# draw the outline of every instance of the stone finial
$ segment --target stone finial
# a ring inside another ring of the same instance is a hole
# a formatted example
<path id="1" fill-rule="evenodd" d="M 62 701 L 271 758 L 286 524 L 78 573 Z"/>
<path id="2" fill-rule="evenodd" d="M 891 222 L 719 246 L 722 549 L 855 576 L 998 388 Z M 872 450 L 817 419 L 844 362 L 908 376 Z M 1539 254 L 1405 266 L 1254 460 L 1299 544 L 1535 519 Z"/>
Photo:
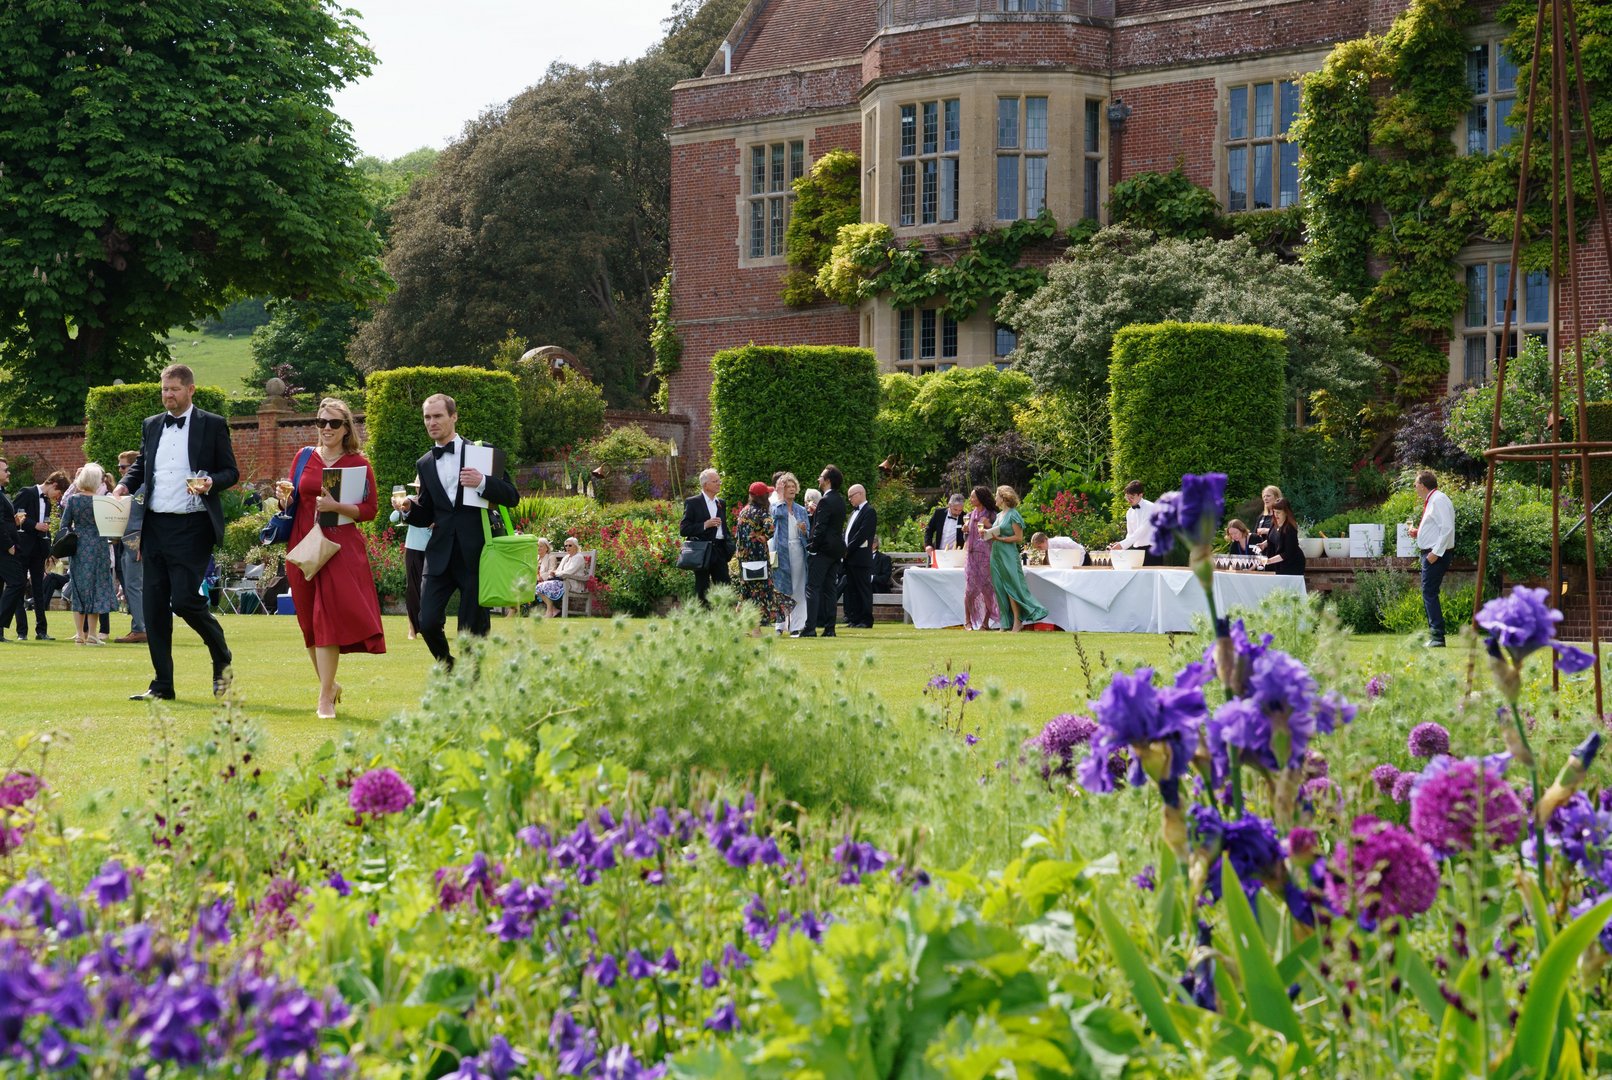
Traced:
<path id="1" fill-rule="evenodd" d="M 284 396 L 286 387 L 284 381 L 277 377 L 271 377 L 265 383 L 264 387 L 267 398 L 278 398 Z"/>

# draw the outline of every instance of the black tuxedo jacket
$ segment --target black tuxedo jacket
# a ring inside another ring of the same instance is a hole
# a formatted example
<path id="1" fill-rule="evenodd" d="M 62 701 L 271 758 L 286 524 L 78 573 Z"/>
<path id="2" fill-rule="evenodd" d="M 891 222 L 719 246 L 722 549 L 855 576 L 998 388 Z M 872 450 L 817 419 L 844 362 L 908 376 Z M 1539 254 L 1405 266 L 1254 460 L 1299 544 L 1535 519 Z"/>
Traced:
<path id="1" fill-rule="evenodd" d="M 433 526 L 426 550 L 426 575 L 446 576 L 458 569 L 479 569 L 479 556 L 485 544 L 481 507 L 462 504 L 450 499 L 438 475 L 436 457 L 429 451 L 416 461 L 420 493 L 404 520 L 409 524 L 421 527 Z M 514 507 L 519 501 L 518 490 L 508 478 L 486 475 L 482 495 L 492 505 Z M 464 448 L 467 444 L 461 435 L 458 443 L 460 468 L 464 467 Z M 502 530 L 501 522 L 494 534 Z"/>
<path id="2" fill-rule="evenodd" d="M 50 534 L 37 532 L 35 526 L 42 521 L 49 522 L 51 511 L 49 500 L 42 495 L 38 485 L 31 485 L 18 492 L 14 500 L 14 509 L 11 520 L 15 521 L 15 512 L 21 512 L 27 515 L 24 522 L 19 528 L 17 551 L 19 557 L 29 559 L 37 555 L 48 553 Z"/>
<path id="3" fill-rule="evenodd" d="M 7 560 L 17 558 L 20 552 L 19 541 L 20 532 L 15 522 L 15 509 L 11 500 L 0 490 L 0 560 Z"/>
<path id="4" fill-rule="evenodd" d="M 876 535 L 877 517 L 876 511 L 871 502 L 864 502 L 859 510 L 852 508 L 847 515 L 855 514 L 855 520 L 845 540 L 846 550 L 844 558 L 847 563 L 860 566 L 871 566 L 873 557 L 872 543 Z"/>
<path id="5" fill-rule="evenodd" d="M 847 504 L 845 498 L 837 491 L 831 489 L 822 496 L 812 517 L 811 533 L 807 546 L 810 553 L 839 559 L 844 557 L 846 549 L 844 533 L 847 514 Z"/>
<path id="6" fill-rule="evenodd" d="M 944 532 L 944 524 L 948 514 L 948 507 L 941 507 L 934 512 L 925 528 L 923 544 L 927 548 L 941 549 Z M 954 546 L 962 547 L 966 537 L 966 512 L 956 518 L 957 528 L 954 537 Z"/>
<path id="7" fill-rule="evenodd" d="M 712 556 L 714 561 L 726 562 L 735 549 L 732 526 L 728 523 L 726 502 L 720 498 L 716 499 L 717 514 L 723 521 L 723 540 L 717 541 L 716 528 L 707 528 L 705 523 L 710 517 L 703 490 L 685 500 L 683 515 L 679 527 L 679 535 L 685 539 L 710 541 L 717 544 L 716 554 Z"/>
<path id="8" fill-rule="evenodd" d="M 238 483 L 239 474 L 231 443 L 227 418 L 194 407 L 184 429 L 188 439 L 189 460 L 192 468 L 206 470 L 213 482 L 210 491 L 201 498 L 213 530 L 215 544 L 222 541 L 225 525 L 222 504 L 222 492 Z M 143 424 L 140 454 L 125 475 L 122 484 L 136 499 L 142 510 L 148 509 L 151 472 L 164 426 L 165 412 L 146 418 Z"/>

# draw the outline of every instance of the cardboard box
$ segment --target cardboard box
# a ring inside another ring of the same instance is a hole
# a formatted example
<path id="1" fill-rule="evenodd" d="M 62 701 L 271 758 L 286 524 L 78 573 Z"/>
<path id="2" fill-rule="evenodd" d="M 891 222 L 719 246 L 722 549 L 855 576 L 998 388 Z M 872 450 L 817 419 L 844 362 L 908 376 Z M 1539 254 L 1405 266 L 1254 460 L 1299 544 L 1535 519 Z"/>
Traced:
<path id="1" fill-rule="evenodd" d="M 1418 558 L 1418 550 L 1415 538 L 1411 537 L 1409 530 L 1411 526 L 1400 522 L 1397 526 L 1396 547 L 1396 556 L 1402 558 Z"/>
<path id="2" fill-rule="evenodd" d="M 1350 524 L 1349 529 L 1349 553 L 1351 558 L 1373 558 L 1380 557 L 1382 553 L 1384 534 L 1384 526 L 1377 524 Z"/>

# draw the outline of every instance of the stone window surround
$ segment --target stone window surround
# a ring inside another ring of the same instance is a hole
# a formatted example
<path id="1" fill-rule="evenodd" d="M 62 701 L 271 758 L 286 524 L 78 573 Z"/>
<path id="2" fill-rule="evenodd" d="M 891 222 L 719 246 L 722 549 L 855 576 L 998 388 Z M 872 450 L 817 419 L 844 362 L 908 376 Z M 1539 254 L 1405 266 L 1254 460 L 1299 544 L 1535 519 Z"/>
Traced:
<path id="1" fill-rule="evenodd" d="M 1503 307 L 1489 312 L 1489 323 L 1482 327 L 1468 327 L 1467 322 L 1467 305 L 1463 304 L 1452 323 L 1449 353 L 1450 365 L 1448 387 L 1466 384 L 1466 342 L 1469 337 L 1485 337 L 1488 374 L 1492 376 L 1493 364 L 1498 352 L 1498 338 L 1504 315 Z M 1510 244 L 1473 244 L 1462 250 L 1451 269 L 1457 280 L 1465 286 L 1468 268 L 1482 264 L 1491 266 L 1485 282 L 1485 304 L 1491 304 L 1494 298 L 1494 267 L 1508 265 L 1510 258 Z M 1543 322 L 1527 320 L 1526 295 L 1518 294 L 1512 320 L 1512 334 L 1538 334 L 1548 339 L 1556 299 L 1553 282 L 1547 293 L 1547 319 Z"/>

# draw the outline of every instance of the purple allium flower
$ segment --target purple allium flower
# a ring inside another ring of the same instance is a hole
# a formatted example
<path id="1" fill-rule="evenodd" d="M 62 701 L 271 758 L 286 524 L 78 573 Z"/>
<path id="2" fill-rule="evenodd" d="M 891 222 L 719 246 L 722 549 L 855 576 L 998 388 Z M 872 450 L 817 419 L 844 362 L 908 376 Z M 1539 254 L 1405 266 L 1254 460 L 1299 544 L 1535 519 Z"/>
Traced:
<path id="1" fill-rule="evenodd" d="M 1156 889 L 1156 872 L 1153 864 L 1147 864 L 1140 873 L 1131 879 L 1134 886 L 1141 890 L 1151 892 Z"/>
<path id="2" fill-rule="evenodd" d="M 1224 495 L 1227 479 L 1224 474 L 1211 473 L 1202 475 L 1183 474 L 1181 490 L 1174 492 L 1165 492 L 1157 501 L 1150 522 L 1154 530 L 1152 554 L 1161 556 L 1169 552 L 1178 533 L 1188 545 L 1206 543 L 1212 538 L 1224 510 Z"/>
<path id="3" fill-rule="evenodd" d="M 1387 680 L 1385 676 L 1379 674 L 1371 676 L 1366 685 L 1366 694 L 1368 698 L 1373 699 L 1380 697 L 1386 692 Z"/>
<path id="4" fill-rule="evenodd" d="M 1428 759 L 1444 754 L 1448 754 L 1450 746 L 1450 736 L 1445 728 L 1434 722 L 1424 722 L 1414 727 L 1407 740 L 1408 750 L 1413 757 Z"/>
<path id="5" fill-rule="evenodd" d="M 1390 796 L 1395 803 L 1406 803 L 1410 798 L 1419 774 L 1407 771 L 1399 774 L 1392 785 Z"/>
<path id="6" fill-rule="evenodd" d="M 1319 839 L 1314 830 L 1306 827 L 1296 827 L 1290 830 L 1287 840 L 1290 858 L 1301 861 L 1312 858 L 1319 850 Z"/>
<path id="7" fill-rule="evenodd" d="M 1334 812 L 1342 812 L 1346 800 L 1343 791 L 1327 777 L 1318 777 L 1307 781 L 1301 785 L 1299 797 L 1313 807 L 1320 808 L 1327 801 L 1331 802 Z"/>
<path id="8" fill-rule="evenodd" d="M 1039 733 L 1027 739 L 1023 745 L 1025 749 L 1039 750 L 1043 754 L 1042 775 L 1044 781 L 1055 775 L 1071 780 L 1074 775 L 1073 755 L 1075 747 L 1088 745 L 1099 726 L 1088 717 L 1067 713 L 1052 717 Z"/>
<path id="9" fill-rule="evenodd" d="M 1368 926 L 1392 916 L 1410 917 L 1429 910 L 1439 890 L 1439 868 L 1429 848 L 1406 830 L 1366 814 L 1354 820 L 1349 846 L 1326 868 L 1326 894 L 1334 909 L 1341 913 L 1356 909 Z"/>
<path id="10" fill-rule="evenodd" d="M 1310 748 L 1306 753 L 1302 764 L 1303 768 L 1303 776 L 1308 780 L 1327 778 L 1330 772 L 1330 767 L 1327 758 L 1317 750 Z"/>
<path id="11" fill-rule="evenodd" d="M 110 860 L 105 863 L 96 877 L 91 880 L 84 893 L 85 898 L 93 898 L 100 908 L 107 908 L 128 898 L 130 894 L 130 885 L 128 875 L 118 860 Z"/>
<path id="12" fill-rule="evenodd" d="M 736 1010 L 732 1001 L 728 999 L 702 1024 L 706 1029 L 721 1033 L 732 1033 L 739 1030 L 739 1022 Z"/>
<path id="13" fill-rule="evenodd" d="M 719 985 L 722 977 L 719 971 L 707 960 L 702 963 L 699 979 L 700 985 L 706 989 L 712 989 Z"/>
<path id="14" fill-rule="evenodd" d="M 413 804 L 415 800 L 415 793 L 411 786 L 395 771 L 389 768 L 379 768 L 360 775 L 353 783 L 349 796 L 349 807 L 360 815 L 367 814 L 377 816 L 399 813 Z"/>
<path id="15" fill-rule="evenodd" d="M 1435 757 L 1413 784 L 1409 824 L 1418 837 L 1443 853 L 1472 850 L 1476 831 L 1482 827 L 1492 845 L 1509 846 L 1517 841 L 1527 814 L 1515 790 L 1503 778 L 1499 770 L 1484 760 Z"/>
<path id="16" fill-rule="evenodd" d="M 1390 763 L 1382 763 L 1372 769 L 1370 775 L 1372 781 L 1382 795 L 1387 796 L 1392 796 L 1396 783 L 1402 774 L 1398 768 Z"/>
<path id="17" fill-rule="evenodd" d="M 1128 746 L 1135 749 L 1129 780 L 1134 787 L 1144 783 L 1144 758 L 1153 758 L 1161 781 L 1177 781 L 1186 773 L 1198 743 L 1198 726 L 1206 711 L 1201 689 L 1155 688 L 1152 684 L 1154 670 L 1144 666 L 1133 673 L 1117 673 L 1094 706 L 1099 730 L 1091 737 L 1091 753 L 1077 768 L 1081 784 L 1094 792 L 1111 792 L 1115 787 L 1107 769 L 1108 755 Z"/>
<path id="18" fill-rule="evenodd" d="M 619 966 L 613 954 L 607 953 L 587 966 L 587 972 L 600 987 L 611 988 L 619 979 Z"/>
<path id="19" fill-rule="evenodd" d="M 45 790 L 47 786 L 43 780 L 31 773 L 23 771 L 16 771 L 7 774 L 0 782 L 0 809 L 11 809 L 19 807 Z"/>

